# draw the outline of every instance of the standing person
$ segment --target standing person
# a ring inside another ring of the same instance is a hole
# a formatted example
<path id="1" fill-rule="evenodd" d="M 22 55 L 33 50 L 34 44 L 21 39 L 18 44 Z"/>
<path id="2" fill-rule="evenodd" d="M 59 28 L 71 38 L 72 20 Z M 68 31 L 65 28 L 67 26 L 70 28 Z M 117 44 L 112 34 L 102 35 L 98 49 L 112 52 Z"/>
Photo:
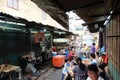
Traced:
<path id="1" fill-rule="evenodd" d="M 77 64 L 74 68 L 73 70 L 73 74 L 72 74 L 74 78 L 74 80 L 86 80 L 87 78 L 87 70 L 86 66 L 82 63 L 82 59 L 81 58 L 77 58 L 76 60 Z"/>
<path id="2" fill-rule="evenodd" d="M 52 56 L 56 56 L 57 54 L 57 50 L 56 46 L 52 46 Z"/>
<path id="3" fill-rule="evenodd" d="M 88 47 L 85 43 L 82 47 L 81 52 L 81 56 L 80 54 L 81 59 L 84 59 L 84 54 L 89 55 L 87 54 L 86 54 L 88 49 Z"/>
<path id="4" fill-rule="evenodd" d="M 88 76 L 87 80 L 105 80 L 100 76 L 99 75 L 98 67 L 96 65 L 92 64 L 88 66 Z"/>
<path id="5" fill-rule="evenodd" d="M 90 49 L 90 53 L 96 54 L 95 53 L 95 43 L 93 43 Z"/>
<path id="6" fill-rule="evenodd" d="M 95 57 L 95 54 L 91 53 L 90 56 L 91 61 L 92 59 L 91 64 L 98 65 L 98 63 Z"/>
<path id="7" fill-rule="evenodd" d="M 62 80 L 67 80 L 67 78 L 69 75 L 69 71 L 68 70 L 71 66 L 71 60 L 70 59 L 66 59 L 65 62 L 62 73 Z"/>
<path id="8" fill-rule="evenodd" d="M 96 60 L 98 63 L 98 65 L 102 63 L 102 57 L 99 56 L 99 52 L 96 52 L 95 55 Z"/>
<path id="9" fill-rule="evenodd" d="M 52 52 L 57 52 L 57 50 L 56 46 L 52 46 Z"/>
<path id="10" fill-rule="evenodd" d="M 71 59 L 72 61 L 74 54 L 74 49 L 71 49 L 71 50 L 68 55 L 68 59 Z"/>
<path id="11" fill-rule="evenodd" d="M 86 53 L 88 51 L 88 47 L 85 43 L 83 46 L 83 51 Z"/>
<path id="12" fill-rule="evenodd" d="M 77 66 L 76 57 L 75 55 L 73 58 L 73 60 L 71 60 L 71 67 L 74 68 L 75 66 L 76 64 Z"/>
<path id="13" fill-rule="evenodd" d="M 105 50 L 105 46 L 104 46 L 100 49 L 100 53 L 103 54 L 104 54 Z"/>
<path id="14" fill-rule="evenodd" d="M 68 59 L 69 51 L 69 50 L 66 46 L 64 51 L 65 53 L 65 58 Z"/>
<path id="15" fill-rule="evenodd" d="M 104 80 L 107 80 L 107 78 L 105 70 L 106 64 L 100 64 L 99 66 L 98 64 L 99 74 Z"/>

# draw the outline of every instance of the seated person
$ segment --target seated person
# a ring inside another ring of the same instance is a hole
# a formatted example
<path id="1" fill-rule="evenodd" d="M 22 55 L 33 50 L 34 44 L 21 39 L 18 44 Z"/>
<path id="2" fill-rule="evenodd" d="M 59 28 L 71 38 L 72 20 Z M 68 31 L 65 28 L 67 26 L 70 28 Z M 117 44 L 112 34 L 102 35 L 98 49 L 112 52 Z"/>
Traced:
<path id="1" fill-rule="evenodd" d="M 3 63 L 0 68 L 0 74 L 3 70 L 5 66 L 6 67 L 5 63 L 4 65 Z"/>
<path id="2" fill-rule="evenodd" d="M 40 72 L 35 68 L 33 64 L 29 63 L 28 64 L 25 69 L 25 73 L 32 73 L 30 74 L 34 77 L 39 77 L 40 76 Z"/>
<path id="3" fill-rule="evenodd" d="M 35 67 L 34 61 L 32 59 L 30 55 L 28 58 L 28 62 L 26 67 L 25 68 L 25 72 L 30 73 L 32 73 L 30 74 L 34 77 L 39 77 L 40 75 L 40 73 Z"/>
<path id="4" fill-rule="evenodd" d="M 95 54 L 91 53 L 90 55 L 90 59 L 83 59 L 83 63 L 87 66 L 91 64 L 99 65 L 98 64 L 98 63 L 96 59 L 95 58 Z"/>
<path id="5" fill-rule="evenodd" d="M 23 79 L 24 80 L 32 80 L 32 77 L 31 72 L 25 72 Z"/>
<path id="6" fill-rule="evenodd" d="M 83 53 L 83 59 L 88 59 L 87 54 L 85 53 Z"/>
<path id="7" fill-rule="evenodd" d="M 64 53 L 63 49 L 61 49 L 58 51 L 58 55 L 63 55 Z"/>

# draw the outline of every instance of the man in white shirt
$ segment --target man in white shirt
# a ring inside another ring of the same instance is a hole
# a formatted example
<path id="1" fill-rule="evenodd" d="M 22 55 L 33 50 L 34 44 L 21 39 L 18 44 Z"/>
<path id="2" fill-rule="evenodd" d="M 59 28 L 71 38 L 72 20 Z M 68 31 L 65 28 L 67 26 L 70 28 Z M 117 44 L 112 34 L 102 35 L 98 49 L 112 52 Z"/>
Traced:
<path id="1" fill-rule="evenodd" d="M 92 64 L 88 66 L 88 76 L 87 80 L 105 80 L 103 78 L 99 76 L 98 71 L 99 73 L 98 68 L 95 64 Z"/>
<path id="2" fill-rule="evenodd" d="M 99 76 L 97 80 L 105 80 L 103 78 Z M 92 80 L 89 76 L 87 79 L 88 80 Z"/>

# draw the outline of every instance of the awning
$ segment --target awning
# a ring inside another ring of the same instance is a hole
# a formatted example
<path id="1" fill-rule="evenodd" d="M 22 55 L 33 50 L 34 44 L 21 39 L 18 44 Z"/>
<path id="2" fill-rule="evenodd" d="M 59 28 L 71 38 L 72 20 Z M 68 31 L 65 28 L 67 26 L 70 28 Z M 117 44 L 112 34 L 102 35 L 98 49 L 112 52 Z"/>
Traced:
<path id="1" fill-rule="evenodd" d="M 50 1 L 48 0 L 31 0 L 38 5 L 38 7 L 45 11 L 47 13 L 54 19 L 59 23 L 65 28 L 68 30 L 69 27 L 68 22 L 68 18 L 67 14 L 64 13 L 64 11 L 59 9 L 56 5 L 57 4 L 52 3 L 51 0 Z"/>
<path id="2" fill-rule="evenodd" d="M 41 30 L 44 31 L 44 30 L 49 31 L 48 33 L 56 34 L 54 31 L 56 31 L 57 33 L 59 32 L 60 34 L 63 34 L 63 35 L 66 34 L 66 35 L 73 35 L 73 33 L 68 31 L 70 31 L 62 30 L 62 29 L 57 28 L 53 26 L 50 26 L 50 25 L 45 25 L 41 23 L 37 23 L 35 21 L 29 21 L 25 19 L 20 17 L 14 17 L 14 16 L 5 13 L 2 13 L 2 12 L 0 13 L 0 20 L 2 20 L 2 21 L 8 21 L 8 22 L 21 23 L 21 24 L 25 24 L 26 25 L 26 28 L 31 29 L 31 28 L 37 29 L 37 30 Z M 47 32 L 46 33 L 47 33 Z"/>

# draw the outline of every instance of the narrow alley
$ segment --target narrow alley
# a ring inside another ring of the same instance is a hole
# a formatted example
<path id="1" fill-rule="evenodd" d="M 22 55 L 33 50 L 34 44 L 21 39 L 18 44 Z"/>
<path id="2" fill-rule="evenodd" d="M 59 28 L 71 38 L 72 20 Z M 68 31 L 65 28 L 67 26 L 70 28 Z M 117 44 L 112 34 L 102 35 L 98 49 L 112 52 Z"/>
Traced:
<path id="1" fill-rule="evenodd" d="M 0 0 L 0 80 L 69 80 L 120 80 L 120 0 Z M 91 75 L 92 72 L 92 77 Z"/>

